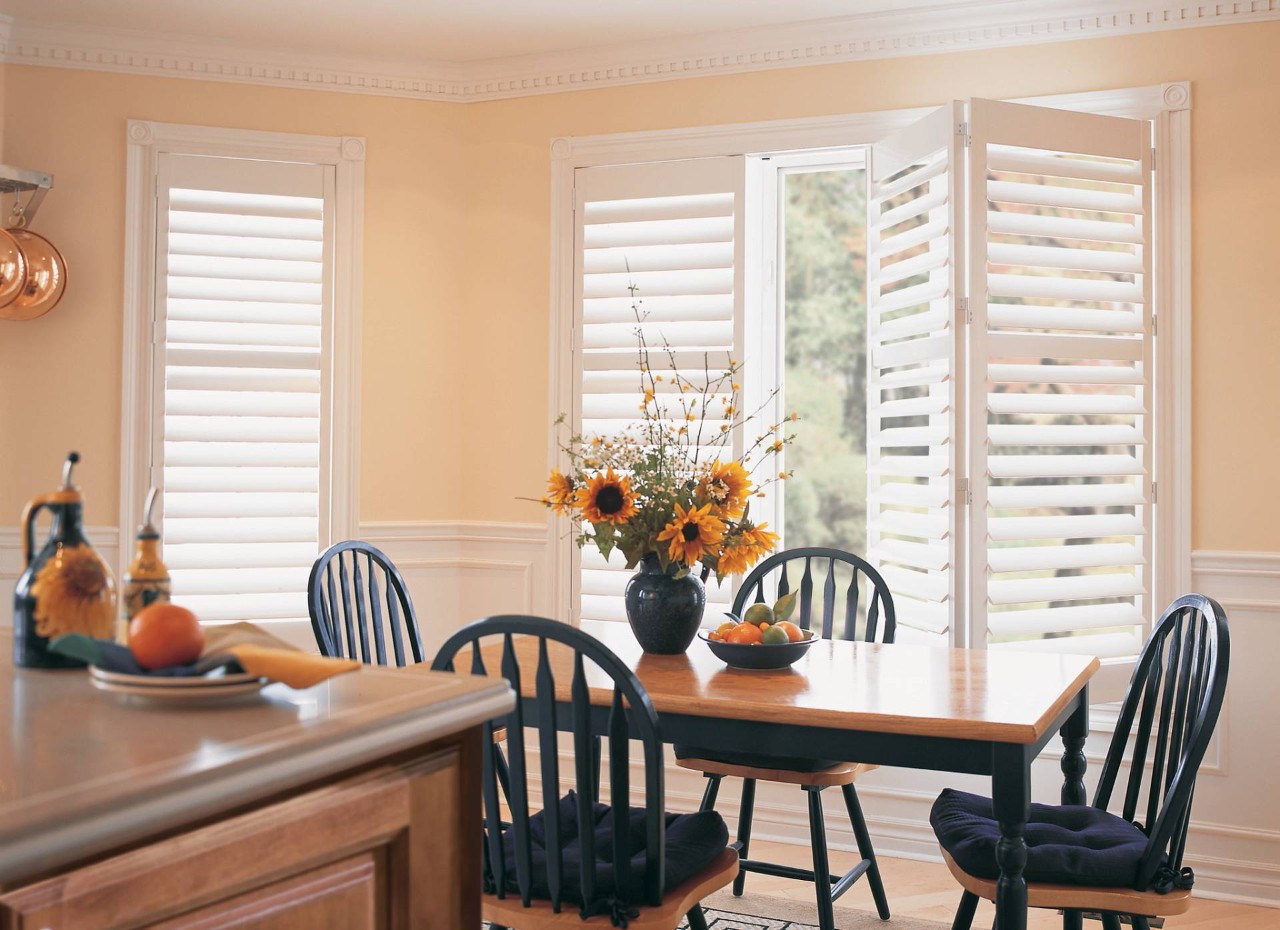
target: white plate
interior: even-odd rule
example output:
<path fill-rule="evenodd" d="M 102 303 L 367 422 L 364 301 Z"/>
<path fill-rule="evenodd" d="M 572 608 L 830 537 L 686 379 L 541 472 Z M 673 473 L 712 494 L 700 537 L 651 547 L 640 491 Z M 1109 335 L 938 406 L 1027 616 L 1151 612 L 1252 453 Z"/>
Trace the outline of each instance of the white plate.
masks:
<path fill-rule="evenodd" d="M 231 687 L 259 681 L 259 677 L 244 673 L 232 673 L 216 676 L 174 676 L 138 675 L 110 671 L 91 665 L 88 669 L 94 682 L 122 686 L 184 691 Z"/>
<path fill-rule="evenodd" d="M 234 700 L 255 694 L 268 684 L 267 680 L 250 676 L 252 680 L 215 687 L 159 688 L 150 686 L 125 684 L 103 680 L 97 677 L 91 677 L 91 683 L 95 688 L 112 693 L 140 698 L 156 703 L 178 705 L 209 704 Z"/>

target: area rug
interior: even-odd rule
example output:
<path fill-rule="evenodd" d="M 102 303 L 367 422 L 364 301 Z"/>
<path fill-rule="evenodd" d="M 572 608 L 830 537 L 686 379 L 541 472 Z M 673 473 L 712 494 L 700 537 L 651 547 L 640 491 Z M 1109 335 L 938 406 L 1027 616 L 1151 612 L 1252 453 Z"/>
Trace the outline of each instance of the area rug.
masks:
<path fill-rule="evenodd" d="M 728 890 L 711 895 L 703 904 L 709 930 L 817 930 L 815 905 L 779 897 L 747 893 L 735 898 Z M 835 912 L 835 923 L 838 930 L 949 930 L 948 924 L 895 915 L 890 922 L 881 921 L 875 913 L 849 908 L 836 907 Z M 680 930 L 687 930 L 687 923 L 681 923 Z"/>

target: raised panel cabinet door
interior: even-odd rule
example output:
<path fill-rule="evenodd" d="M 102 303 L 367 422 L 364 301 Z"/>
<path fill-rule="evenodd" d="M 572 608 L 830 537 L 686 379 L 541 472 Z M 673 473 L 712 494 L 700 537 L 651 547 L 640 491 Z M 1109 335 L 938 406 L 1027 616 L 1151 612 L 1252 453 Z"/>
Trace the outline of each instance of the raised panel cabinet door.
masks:
<path fill-rule="evenodd" d="M 136 930 L 183 927 L 322 928 L 326 930 L 373 927 L 383 930 L 450 930 L 479 924 L 480 873 L 478 772 L 479 731 L 401 765 L 383 768 L 10 891 L 0 897 L 0 930 Z"/>

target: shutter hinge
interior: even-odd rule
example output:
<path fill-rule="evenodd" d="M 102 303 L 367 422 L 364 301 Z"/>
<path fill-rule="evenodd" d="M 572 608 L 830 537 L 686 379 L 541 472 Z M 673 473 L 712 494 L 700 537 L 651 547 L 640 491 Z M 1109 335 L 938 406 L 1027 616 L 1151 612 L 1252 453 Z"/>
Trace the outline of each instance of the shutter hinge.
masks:
<path fill-rule="evenodd" d="M 1158 332 L 1158 315 L 1153 313 L 1151 319 L 1151 333 L 1153 337 L 1157 336 Z"/>
<path fill-rule="evenodd" d="M 957 313 L 961 322 L 967 325 L 972 323 L 972 313 L 970 309 L 968 298 L 959 298 L 957 302 Z"/>
<path fill-rule="evenodd" d="M 1154 504 L 1158 503 L 1158 483 L 1154 480 L 1151 486 L 1151 503 Z"/>
<path fill-rule="evenodd" d="M 966 507 L 972 503 L 972 497 L 968 479 L 966 478 L 958 478 L 956 484 L 956 496 L 958 501 Z"/>
<path fill-rule="evenodd" d="M 960 121 L 956 127 L 956 134 L 962 137 L 964 146 L 968 147 L 971 143 L 971 136 L 969 130 L 969 123 L 966 121 Z"/>

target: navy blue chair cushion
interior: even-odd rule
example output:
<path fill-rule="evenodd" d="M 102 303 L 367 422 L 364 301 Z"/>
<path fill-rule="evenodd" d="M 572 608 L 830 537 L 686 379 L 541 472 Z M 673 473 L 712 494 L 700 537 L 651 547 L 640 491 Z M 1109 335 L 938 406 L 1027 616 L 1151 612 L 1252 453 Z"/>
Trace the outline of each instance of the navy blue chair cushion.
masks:
<path fill-rule="evenodd" d="M 724 820 L 714 810 L 687 814 L 665 814 L 666 854 L 664 889 L 670 889 L 691 878 L 711 864 L 727 847 L 729 836 Z M 559 801 L 559 845 L 563 851 L 562 897 L 565 901 L 582 905 L 581 876 L 582 851 L 576 792 L 571 791 Z M 614 897 L 613 840 L 615 819 L 612 807 L 596 803 L 590 828 L 593 833 L 597 899 Z M 544 811 L 530 816 L 532 859 L 532 897 L 550 899 L 547 863 L 550 849 L 556 845 L 554 838 L 549 841 Z M 647 857 L 645 850 L 645 809 L 630 807 L 627 822 L 623 826 L 629 833 L 629 849 L 634 851 L 630 861 L 632 902 L 639 898 Z M 503 843 L 507 890 L 518 892 L 514 838 L 508 829 Z"/>
<path fill-rule="evenodd" d="M 1027 858 L 1024 874 L 1026 881 L 1105 887 L 1134 887 L 1140 858 L 1146 849 L 1148 838 L 1137 826 L 1103 810 L 1087 806 L 1031 804 L 1025 835 Z M 966 874 L 993 880 L 1000 877 L 995 852 L 1000 833 L 990 798 L 945 788 L 932 807 L 930 821 L 941 845 Z"/>
<path fill-rule="evenodd" d="M 733 765 L 773 769 L 804 773 L 821 771 L 838 764 L 838 760 L 811 759 L 777 756 L 760 753 L 727 751 L 705 749 L 676 743 L 674 747 L 676 759 L 698 758 Z"/>

